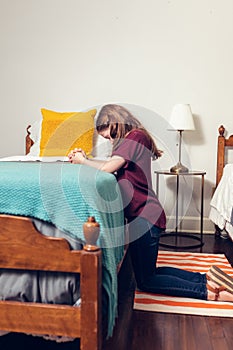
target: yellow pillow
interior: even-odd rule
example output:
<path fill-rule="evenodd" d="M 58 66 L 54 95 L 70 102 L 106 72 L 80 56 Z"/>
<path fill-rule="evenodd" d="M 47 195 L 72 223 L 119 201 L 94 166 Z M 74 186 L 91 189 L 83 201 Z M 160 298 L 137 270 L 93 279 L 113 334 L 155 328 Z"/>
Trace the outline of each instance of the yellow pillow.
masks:
<path fill-rule="evenodd" d="M 94 123 L 94 118 L 96 114 L 96 109 L 85 112 L 57 112 L 45 109 L 41 109 L 43 119 L 42 122 L 40 146 L 40 156 L 67 156 L 71 149 L 78 148 L 82 148 L 88 156 L 91 152 L 93 147 Z"/>

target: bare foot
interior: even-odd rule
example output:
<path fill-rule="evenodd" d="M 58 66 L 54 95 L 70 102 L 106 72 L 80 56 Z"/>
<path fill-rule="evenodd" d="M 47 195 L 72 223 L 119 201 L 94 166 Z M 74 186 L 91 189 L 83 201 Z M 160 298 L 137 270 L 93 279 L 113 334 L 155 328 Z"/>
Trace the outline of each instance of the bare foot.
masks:
<path fill-rule="evenodd" d="M 207 284 L 207 300 L 216 301 L 222 301 L 229 302 L 233 302 L 233 294 L 227 291 L 226 291 L 225 287 L 220 286 L 212 281 L 208 281 Z"/>

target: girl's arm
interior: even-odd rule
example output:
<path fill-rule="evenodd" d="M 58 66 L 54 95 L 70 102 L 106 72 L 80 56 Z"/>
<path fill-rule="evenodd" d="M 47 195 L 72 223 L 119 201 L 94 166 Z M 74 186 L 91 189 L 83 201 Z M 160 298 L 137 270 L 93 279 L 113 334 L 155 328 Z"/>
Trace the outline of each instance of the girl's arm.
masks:
<path fill-rule="evenodd" d="M 106 172 L 112 173 L 120 169 L 125 163 L 125 159 L 119 156 L 114 156 L 105 161 L 104 160 L 88 159 L 85 155 L 85 153 L 80 150 L 72 153 L 69 155 L 69 159 L 71 163 L 88 165 Z"/>

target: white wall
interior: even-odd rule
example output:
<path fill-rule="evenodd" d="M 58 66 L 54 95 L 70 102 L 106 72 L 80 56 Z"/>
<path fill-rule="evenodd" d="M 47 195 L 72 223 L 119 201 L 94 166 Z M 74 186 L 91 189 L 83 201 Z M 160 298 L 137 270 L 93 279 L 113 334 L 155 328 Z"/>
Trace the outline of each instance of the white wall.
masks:
<path fill-rule="evenodd" d="M 232 20 L 233 6 L 232 0 L 172 0 L 44 0 L 0 0 L 0 89 L 1 109 L 0 156 L 7 156 L 24 153 L 24 139 L 26 126 L 39 118 L 41 107 L 62 111 L 76 110 L 109 102 L 128 103 L 142 106 L 160 115 L 162 119 L 168 120 L 173 105 L 177 103 L 190 103 L 195 119 L 196 131 L 184 133 L 184 140 L 193 169 L 206 170 L 205 195 L 205 215 L 207 220 L 209 209 L 209 202 L 215 180 L 217 128 L 222 122 L 232 134 L 233 93 L 233 24 Z M 152 123 L 159 131 L 164 125 Z"/>

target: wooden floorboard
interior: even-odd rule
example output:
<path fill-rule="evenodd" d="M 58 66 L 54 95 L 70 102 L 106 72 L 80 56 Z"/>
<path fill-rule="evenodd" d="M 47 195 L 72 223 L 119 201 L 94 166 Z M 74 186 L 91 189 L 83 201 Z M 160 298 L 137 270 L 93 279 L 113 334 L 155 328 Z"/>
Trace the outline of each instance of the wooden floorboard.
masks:
<path fill-rule="evenodd" d="M 132 339 L 131 350 L 136 350 L 140 349 L 147 350 L 217 350 L 233 350 L 233 318 L 200 316 L 198 315 L 184 315 L 163 313 L 147 312 L 134 310 L 132 321 Z M 225 254 L 229 261 L 233 265 L 233 242 L 228 239 L 216 238 L 212 235 L 205 235 L 204 238 L 205 243 L 202 249 L 198 248 L 186 250 L 188 251 L 208 253 Z"/>
<path fill-rule="evenodd" d="M 123 292 L 119 301 L 120 314 L 122 317 L 118 319 L 113 338 L 108 340 L 105 345 L 103 350 L 220 350 L 233 350 L 233 318 L 207 317 L 209 316 L 171 314 L 164 313 L 148 312 L 136 310 L 132 311 L 132 294 L 131 283 L 127 279 L 127 275 L 123 269 L 120 288 Z M 61 344 L 51 343 L 32 337 L 21 335 L 9 335 L 0 338 L 0 350 L 13 350 L 21 346 L 23 349 L 64 350 L 78 349 L 78 343 Z M 214 235 L 204 235 L 204 239 L 205 243 L 202 249 L 202 253 L 224 253 L 233 267 L 233 241 L 220 238 L 215 239 Z M 187 251 L 201 252 L 200 248 Z"/>

